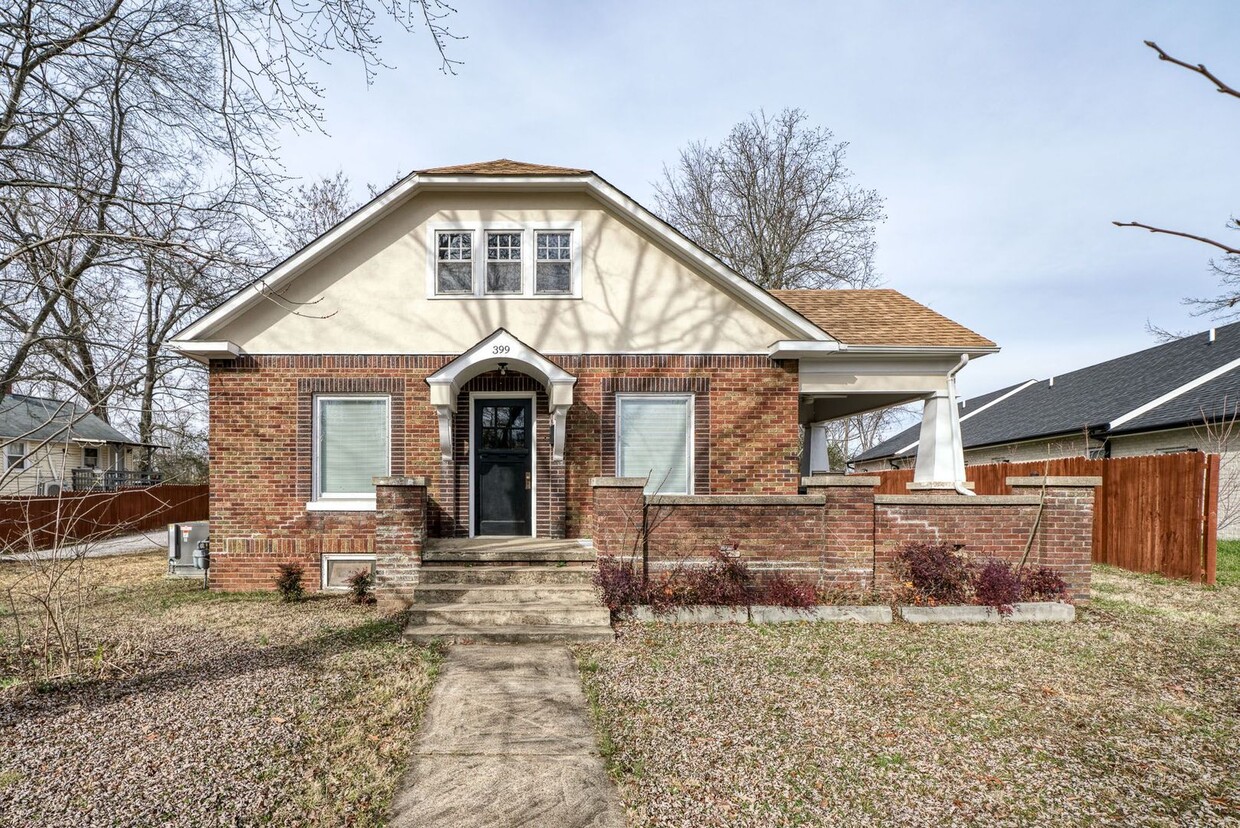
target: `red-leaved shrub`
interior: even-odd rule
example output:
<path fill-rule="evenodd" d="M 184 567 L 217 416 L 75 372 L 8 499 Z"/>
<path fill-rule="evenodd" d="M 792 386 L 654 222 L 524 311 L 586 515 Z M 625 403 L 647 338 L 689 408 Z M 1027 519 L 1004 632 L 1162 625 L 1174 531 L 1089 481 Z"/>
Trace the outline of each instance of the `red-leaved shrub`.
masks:
<path fill-rule="evenodd" d="M 912 593 L 909 597 L 919 603 L 938 604 L 963 604 L 969 602 L 971 590 L 970 567 L 967 560 L 945 543 L 907 542 L 896 551 L 893 567 L 899 580 L 908 586 Z"/>
<path fill-rule="evenodd" d="M 683 598 L 684 603 L 689 604 L 720 606 L 745 606 L 750 602 L 754 589 L 753 579 L 746 564 L 737 556 L 731 556 L 716 550 L 712 555 L 712 563 L 708 568 L 688 570 L 688 588 Z"/>
<path fill-rule="evenodd" d="M 995 608 L 1002 615 L 1010 614 L 1013 610 L 1012 605 L 1021 600 L 1023 589 L 1020 573 L 1011 565 L 1004 561 L 992 559 L 984 562 L 976 567 L 973 582 L 975 603 Z"/>
<path fill-rule="evenodd" d="M 1022 579 L 1022 601 L 1055 601 L 1065 599 L 1068 593 L 1068 585 L 1061 575 L 1055 570 L 1049 567 L 1041 567 L 1026 570 Z"/>
<path fill-rule="evenodd" d="M 603 602 L 615 616 L 626 613 L 634 606 L 646 602 L 646 586 L 640 573 L 636 571 L 633 566 L 613 556 L 600 556 L 597 561 L 597 567 L 593 577 L 593 584 L 601 590 Z"/>
<path fill-rule="evenodd" d="M 818 596 L 814 586 L 803 582 L 790 579 L 781 574 L 776 574 L 765 581 L 759 589 L 755 603 L 763 605 L 779 606 L 804 609 L 815 606 L 818 602 Z"/>

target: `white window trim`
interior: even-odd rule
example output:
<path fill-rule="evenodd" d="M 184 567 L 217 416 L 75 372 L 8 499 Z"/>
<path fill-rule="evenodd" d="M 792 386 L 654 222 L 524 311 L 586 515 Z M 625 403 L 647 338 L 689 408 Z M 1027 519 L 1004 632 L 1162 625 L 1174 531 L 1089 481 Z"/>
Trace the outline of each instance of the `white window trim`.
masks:
<path fill-rule="evenodd" d="M 314 394 L 312 405 L 312 500 L 306 504 L 307 511 L 376 511 L 376 495 L 372 492 L 322 494 L 320 490 L 320 445 L 321 429 L 320 402 L 334 400 L 382 400 L 386 402 L 387 466 L 384 475 L 390 475 L 392 446 L 391 425 L 392 395 L 359 393 L 355 394 Z"/>
<path fill-rule="evenodd" d="M 521 222 L 480 220 L 469 222 L 431 222 L 427 224 L 427 267 L 426 296 L 432 300 L 569 300 L 582 298 L 582 221 L 533 221 Z M 568 293 L 535 293 L 535 231 L 548 231 L 568 232 L 572 234 L 571 289 Z M 486 244 L 487 234 L 493 232 L 519 232 L 522 237 L 522 289 L 520 293 L 485 293 Z M 472 241 L 472 293 L 437 293 L 438 250 L 438 236 L 439 232 L 470 232 Z"/>
<path fill-rule="evenodd" d="M 320 589 L 329 592 L 348 592 L 349 586 L 335 586 L 331 587 L 327 586 L 328 566 L 329 562 L 350 561 L 369 561 L 372 565 L 372 572 L 377 572 L 377 556 L 373 554 L 339 553 L 323 553 L 321 557 L 320 570 Z"/>
<path fill-rule="evenodd" d="M 528 234 L 519 230 L 486 227 L 482 232 L 482 249 L 484 260 L 481 269 L 482 282 L 481 288 L 484 295 L 490 297 L 500 297 L 519 296 L 523 294 L 525 286 L 525 280 Z M 487 269 L 491 261 L 489 257 L 490 241 L 491 236 L 499 234 L 516 235 L 519 239 L 519 249 L 522 257 L 517 260 L 521 276 L 521 287 L 516 291 L 488 291 L 486 285 Z M 496 263 L 511 263 L 513 259 L 496 259 Z"/>
<path fill-rule="evenodd" d="M 695 430 L 696 420 L 695 413 L 696 401 L 694 393 L 658 392 L 620 392 L 615 394 L 615 442 L 614 453 L 616 465 L 616 476 L 621 477 L 626 476 L 622 467 L 621 445 L 622 433 L 622 420 L 623 400 L 628 399 L 659 398 L 668 399 L 688 400 L 688 438 L 686 446 L 687 458 L 687 493 L 659 491 L 658 494 L 684 494 L 691 495 L 695 493 Z"/>
<path fill-rule="evenodd" d="M 19 471 L 23 471 L 30 467 L 30 459 L 28 455 L 28 447 L 26 441 L 18 440 L 14 440 L 6 444 L 4 448 L 4 467 L 1 471 L 7 471 L 12 470 Z M 16 463 L 10 463 L 10 458 L 16 458 Z"/>
<path fill-rule="evenodd" d="M 430 255 L 431 261 L 430 272 L 430 291 L 432 295 L 443 297 L 461 298 L 473 295 L 478 290 L 478 234 L 474 228 L 467 226 L 438 227 L 430 236 Z M 440 232 L 469 233 L 470 240 L 471 292 L 452 292 L 438 293 L 438 272 L 440 261 L 438 257 L 438 236 Z M 443 260 L 450 262 L 460 262 L 464 260 Z M 485 233 L 482 238 L 485 244 Z"/>
<path fill-rule="evenodd" d="M 531 526 L 530 537 L 537 537 L 538 475 L 537 471 L 538 465 L 539 436 L 536 392 L 529 391 L 506 392 L 502 391 L 486 392 L 469 392 L 469 463 L 468 467 L 469 483 L 468 514 L 470 538 L 476 537 L 476 496 L 475 459 L 478 442 L 476 432 L 476 400 L 493 399 L 529 399 L 531 404 L 531 505 Z"/>

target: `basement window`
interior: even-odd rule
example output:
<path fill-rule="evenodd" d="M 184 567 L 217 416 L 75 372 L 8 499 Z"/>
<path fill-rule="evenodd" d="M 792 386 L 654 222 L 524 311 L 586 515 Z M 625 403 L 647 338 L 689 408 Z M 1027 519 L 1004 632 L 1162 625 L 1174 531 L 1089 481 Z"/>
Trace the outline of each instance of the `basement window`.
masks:
<path fill-rule="evenodd" d="M 332 591 L 341 591 L 349 589 L 349 580 L 359 572 L 368 571 L 374 576 L 376 565 L 375 555 L 362 554 L 323 554 L 321 568 L 321 589 Z"/>

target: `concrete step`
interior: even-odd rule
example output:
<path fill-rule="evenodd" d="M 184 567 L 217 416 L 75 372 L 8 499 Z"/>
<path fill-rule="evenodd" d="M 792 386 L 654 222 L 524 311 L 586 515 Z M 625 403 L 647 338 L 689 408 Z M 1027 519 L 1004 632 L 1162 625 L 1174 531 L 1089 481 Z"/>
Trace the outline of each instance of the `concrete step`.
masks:
<path fill-rule="evenodd" d="M 465 585 L 471 584 L 484 585 L 544 584 L 585 585 L 592 583 L 595 567 L 579 566 L 557 566 L 551 565 L 531 566 L 475 565 L 422 565 L 419 576 L 422 585 L 454 584 Z"/>
<path fill-rule="evenodd" d="M 534 563 L 585 562 L 592 563 L 596 561 L 596 554 L 593 548 L 575 545 L 571 546 L 534 547 L 536 546 L 507 548 L 499 547 L 487 547 L 471 548 L 465 547 L 431 548 L 425 549 L 422 554 L 423 563 Z"/>
<path fill-rule="evenodd" d="M 611 627 L 583 627 L 571 625 L 505 626 L 465 626 L 450 624 L 407 626 L 403 634 L 405 640 L 416 643 L 429 643 L 435 641 L 470 643 L 497 643 L 502 644 L 602 642 L 614 640 L 614 633 Z"/>
<path fill-rule="evenodd" d="M 601 627 L 610 625 L 610 612 L 595 599 L 592 603 L 579 602 L 546 602 L 539 604 L 473 603 L 414 605 L 409 612 L 409 625 L 413 627 L 444 624 L 469 627 L 482 626 L 492 627 L 565 625 L 585 627 Z"/>
<path fill-rule="evenodd" d="M 456 584 L 441 583 L 432 585 L 420 584 L 413 595 L 413 605 L 494 603 L 525 604 L 569 603 L 592 604 L 597 603 L 597 593 L 591 584 L 520 584 L 498 585 Z"/>

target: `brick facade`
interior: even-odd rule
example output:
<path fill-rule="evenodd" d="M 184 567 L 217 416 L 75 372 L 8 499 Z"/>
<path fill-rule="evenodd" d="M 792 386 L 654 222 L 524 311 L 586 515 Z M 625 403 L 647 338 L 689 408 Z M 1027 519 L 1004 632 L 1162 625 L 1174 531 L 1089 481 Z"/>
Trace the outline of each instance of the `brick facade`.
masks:
<path fill-rule="evenodd" d="M 298 561 L 307 567 L 307 589 L 317 589 L 320 556 L 326 552 L 375 554 L 376 513 L 309 511 L 313 487 L 313 402 L 316 394 L 380 393 L 391 397 L 391 475 L 425 476 L 426 535 L 433 537 L 469 534 L 469 394 L 478 390 L 534 393 L 538 434 L 535 453 L 537 535 L 551 537 L 590 537 L 594 527 L 592 477 L 615 474 L 614 395 L 633 390 L 685 390 L 695 395 L 695 492 L 707 494 L 795 494 L 798 481 L 798 380 L 796 362 L 778 362 L 756 355 L 547 355 L 578 380 L 566 425 L 564 462 L 552 462 L 546 389 L 520 372 L 482 374 L 463 387 L 455 422 L 453 461 L 441 461 L 438 426 L 425 378 L 453 359 L 443 355 L 270 355 L 211 362 L 209 379 L 211 452 L 212 587 L 222 589 L 270 589 L 279 562 Z"/>
<path fill-rule="evenodd" d="M 643 496 L 640 481 L 598 480 L 595 493 L 597 529 L 594 543 L 601 553 L 640 559 L 643 552 L 652 571 L 686 561 L 702 562 L 722 547 L 733 549 L 758 573 L 777 571 L 818 584 L 856 587 L 891 586 L 894 552 L 906 541 L 931 541 L 963 546 L 974 556 L 1019 560 L 1033 532 L 1029 564 L 1055 567 L 1068 582 L 1073 601 L 1089 601 L 1094 487 L 1097 479 L 1048 478 L 1043 500 L 1041 478 L 1013 479 L 1023 494 L 968 497 L 955 494 L 874 495 L 877 477 L 806 478 L 804 495 L 740 497 L 714 496 L 690 497 Z"/>

